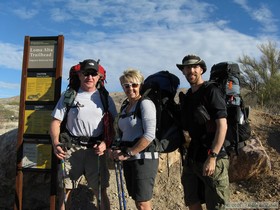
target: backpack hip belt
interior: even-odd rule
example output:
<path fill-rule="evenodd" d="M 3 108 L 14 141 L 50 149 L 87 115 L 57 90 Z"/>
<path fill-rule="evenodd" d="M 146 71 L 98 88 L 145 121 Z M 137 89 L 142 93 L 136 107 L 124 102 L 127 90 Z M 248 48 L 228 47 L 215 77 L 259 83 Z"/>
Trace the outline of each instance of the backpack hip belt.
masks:
<path fill-rule="evenodd" d="M 80 137 L 70 135 L 71 143 L 76 145 L 87 146 L 93 146 L 95 144 L 99 144 L 101 142 L 102 136 L 103 135 L 101 135 L 97 137 L 93 137 L 79 136 Z"/>

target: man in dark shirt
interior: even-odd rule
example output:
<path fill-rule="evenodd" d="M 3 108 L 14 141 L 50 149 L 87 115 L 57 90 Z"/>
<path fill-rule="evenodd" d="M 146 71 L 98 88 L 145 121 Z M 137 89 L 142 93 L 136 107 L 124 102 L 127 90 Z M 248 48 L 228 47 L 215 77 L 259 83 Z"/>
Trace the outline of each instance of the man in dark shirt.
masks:
<path fill-rule="evenodd" d="M 212 83 L 204 82 L 202 75 L 207 69 L 205 62 L 199 57 L 195 55 L 188 55 L 183 58 L 182 64 L 176 64 L 185 76 L 191 87 L 181 101 L 182 107 L 182 123 L 184 127 L 189 133 L 191 140 L 188 150 L 187 157 L 184 164 L 184 168 L 182 176 L 182 183 L 184 187 L 184 196 L 186 205 L 192 210 L 202 210 L 201 203 L 206 203 L 207 209 L 225 209 L 225 205 L 229 197 L 229 185 L 228 172 L 229 160 L 223 146 L 227 129 L 227 123 L 226 119 L 227 115 L 226 106 L 221 90 Z"/>

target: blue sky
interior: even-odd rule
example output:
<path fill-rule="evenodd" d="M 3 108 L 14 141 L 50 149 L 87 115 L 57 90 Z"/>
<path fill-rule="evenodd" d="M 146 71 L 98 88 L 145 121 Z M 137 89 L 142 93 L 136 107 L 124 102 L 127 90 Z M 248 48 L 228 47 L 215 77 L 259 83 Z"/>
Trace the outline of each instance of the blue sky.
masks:
<path fill-rule="evenodd" d="M 168 70 L 178 76 L 181 81 L 181 87 L 188 87 L 186 80 L 176 67 L 175 63 L 181 63 L 183 57 L 188 54 L 196 54 L 206 61 L 208 70 L 204 75 L 204 79 L 208 79 L 211 66 L 217 62 L 226 61 L 236 61 L 238 57 L 244 54 L 257 58 L 261 55 L 257 46 L 270 40 L 275 41 L 279 47 L 280 23 L 280 1 L 276 0 L 210 0 L 206 1 L 198 0 L 99 0 L 8 0 L 0 0 L 0 23 L 1 27 L 0 40 L 0 70 L 2 74 L 0 78 L 0 98 L 14 97 L 20 94 L 23 49 L 25 36 L 35 37 L 40 36 L 53 36 L 64 35 L 63 82 L 62 91 L 66 89 L 69 67 L 87 58 L 100 59 L 107 72 L 107 89 L 112 92 L 122 91 L 118 78 L 126 68 L 135 68 L 141 70 L 145 77 L 152 73 L 162 70 Z"/>

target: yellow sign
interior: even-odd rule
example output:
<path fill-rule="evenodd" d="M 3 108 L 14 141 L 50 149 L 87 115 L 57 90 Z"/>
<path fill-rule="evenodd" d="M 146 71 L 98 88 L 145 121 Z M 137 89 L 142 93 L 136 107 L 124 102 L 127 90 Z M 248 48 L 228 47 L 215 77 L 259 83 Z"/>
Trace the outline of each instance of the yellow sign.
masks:
<path fill-rule="evenodd" d="M 52 117 L 51 116 L 52 109 L 48 109 L 44 106 L 32 106 L 28 107 L 27 105 L 27 108 L 29 109 L 25 110 L 24 133 L 27 134 L 49 134 L 49 128 Z"/>
<path fill-rule="evenodd" d="M 52 168 L 51 167 L 52 147 L 52 145 L 50 144 L 39 144 L 25 143 L 27 144 L 23 144 L 23 152 L 22 167 L 25 168 L 48 169 Z"/>
<path fill-rule="evenodd" d="M 49 77 L 44 78 L 40 78 L 30 77 L 32 78 L 27 78 L 26 98 L 27 101 L 52 101 L 54 100 L 55 78 Z"/>

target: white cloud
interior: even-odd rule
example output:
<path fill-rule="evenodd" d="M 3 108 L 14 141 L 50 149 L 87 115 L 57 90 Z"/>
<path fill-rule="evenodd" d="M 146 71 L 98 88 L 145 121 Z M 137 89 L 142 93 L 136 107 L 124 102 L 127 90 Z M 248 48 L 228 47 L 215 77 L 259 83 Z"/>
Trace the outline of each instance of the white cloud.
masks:
<path fill-rule="evenodd" d="M 5 68 L 14 69 L 21 69 L 22 65 L 23 47 L 21 46 L 16 45 L 7 43 L 1 43 L 0 41 L 0 66 L 4 66 Z"/>
<path fill-rule="evenodd" d="M 17 89 L 21 86 L 18 84 L 12 83 L 8 83 L 0 81 L 0 89 L 4 88 L 5 89 Z"/>
<path fill-rule="evenodd" d="M 118 30 L 117 28 L 122 31 L 137 31 L 145 29 L 149 29 L 149 27 L 164 26 L 173 27 L 177 26 L 183 20 L 183 24 L 199 22 L 206 19 L 213 10 L 214 6 L 210 4 L 193 0 L 185 1 L 179 0 L 175 3 L 168 0 L 163 0 L 159 3 L 156 1 L 135 1 L 83 1 L 73 0 L 65 2 L 64 6 L 61 12 L 65 14 L 69 14 L 75 21 L 79 20 L 83 23 L 96 26 L 109 27 Z"/>
<path fill-rule="evenodd" d="M 130 66 L 141 70 L 145 76 L 160 70 L 168 70 L 180 77 L 183 86 L 187 85 L 186 80 L 176 66 L 186 54 L 193 53 L 198 55 L 205 60 L 209 70 L 203 76 L 208 79 L 211 66 L 215 63 L 228 60 L 235 61 L 243 54 L 256 57 L 260 54 L 256 46 L 265 41 L 262 37 L 255 37 L 243 34 L 234 29 L 228 28 L 228 22 L 222 19 L 211 20 L 211 15 L 216 9 L 215 5 L 194 0 L 179 0 L 175 2 L 167 0 L 162 0 L 159 5 L 157 0 L 143 1 L 134 0 L 128 1 L 116 0 L 104 1 L 50 0 L 45 2 L 36 2 L 36 8 L 45 9 L 46 14 L 50 14 L 50 25 L 43 26 L 54 33 L 58 30 L 65 36 L 63 72 L 64 85 L 67 81 L 69 68 L 78 62 L 88 58 L 101 59 L 101 63 L 107 71 L 107 86 L 110 91 L 121 91 L 118 79 L 122 72 Z M 1 68 L 21 69 L 23 46 L 1 43 L 0 60 Z M 248 12 L 258 11 L 259 22 L 264 25 L 273 19 L 267 7 L 262 7 L 258 10 L 252 10 L 248 5 L 246 0 L 234 0 Z M 61 24 L 65 24 L 68 28 L 52 28 L 51 24 Z M 56 7 L 56 3 L 63 3 L 63 7 Z M 22 13 L 29 13 L 24 8 Z M 33 15 L 37 14 L 34 9 Z"/>
<path fill-rule="evenodd" d="M 263 27 L 262 31 L 267 33 L 271 32 L 273 33 L 278 31 L 278 29 L 276 21 L 273 17 L 272 13 L 271 12 L 267 7 L 263 5 L 257 10 L 252 13 L 254 19 L 261 23 Z"/>
<path fill-rule="evenodd" d="M 37 15 L 38 13 L 38 11 L 33 9 L 28 9 L 24 7 L 22 8 L 14 9 L 13 12 L 14 14 L 23 19 L 30 19 Z"/>
<path fill-rule="evenodd" d="M 78 42 L 70 40 L 65 47 L 66 57 L 71 61 L 75 61 L 70 65 L 87 58 L 101 59 L 101 62 L 108 71 L 108 81 L 115 83 L 107 84 L 112 91 L 116 88 L 120 89 L 118 82 L 118 78 L 122 71 L 129 67 L 133 67 L 141 70 L 145 76 L 160 70 L 168 70 L 183 78 L 182 83 L 186 83 L 180 71 L 176 68 L 175 64 L 180 62 L 185 55 L 189 53 L 194 53 L 200 55 L 206 61 L 209 70 L 214 63 L 227 60 L 236 61 L 238 57 L 245 53 L 253 56 L 257 56 L 256 45 L 261 41 L 252 37 L 241 34 L 236 31 L 228 29 L 222 30 L 213 24 L 207 23 L 203 24 L 188 25 L 179 29 L 174 30 L 172 33 L 164 28 L 156 28 L 148 32 L 120 34 L 112 36 L 108 40 L 105 36 L 103 40 L 99 40 L 91 44 L 85 40 L 91 39 L 84 34 L 84 39 Z M 209 72 L 208 70 L 204 77 L 208 78 Z M 68 76 L 68 70 L 70 66 L 65 69 Z M 90 36 L 95 32 L 91 32 Z M 189 32 L 185 33 L 187 29 Z"/>
<path fill-rule="evenodd" d="M 52 19 L 57 22 L 63 22 L 71 19 L 70 13 L 69 15 L 66 11 L 62 10 L 64 9 L 57 8 L 52 9 L 50 10 L 51 16 Z"/>
<path fill-rule="evenodd" d="M 266 33 L 274 33 L 279 31 L 277 23 L 278 21 L 274 18 L 272 13 L 268 6 L 264 3 L 263 3 L 257 8 L 258 5 L 254 4 L 254 7 L 250 7 L 248 1 L 246 0 L 234 0 L 234 2 L 235 2 L 241 6 L 248 14 L 252 19 L 260 23 L 262 27 L 262 31 Z"/>

